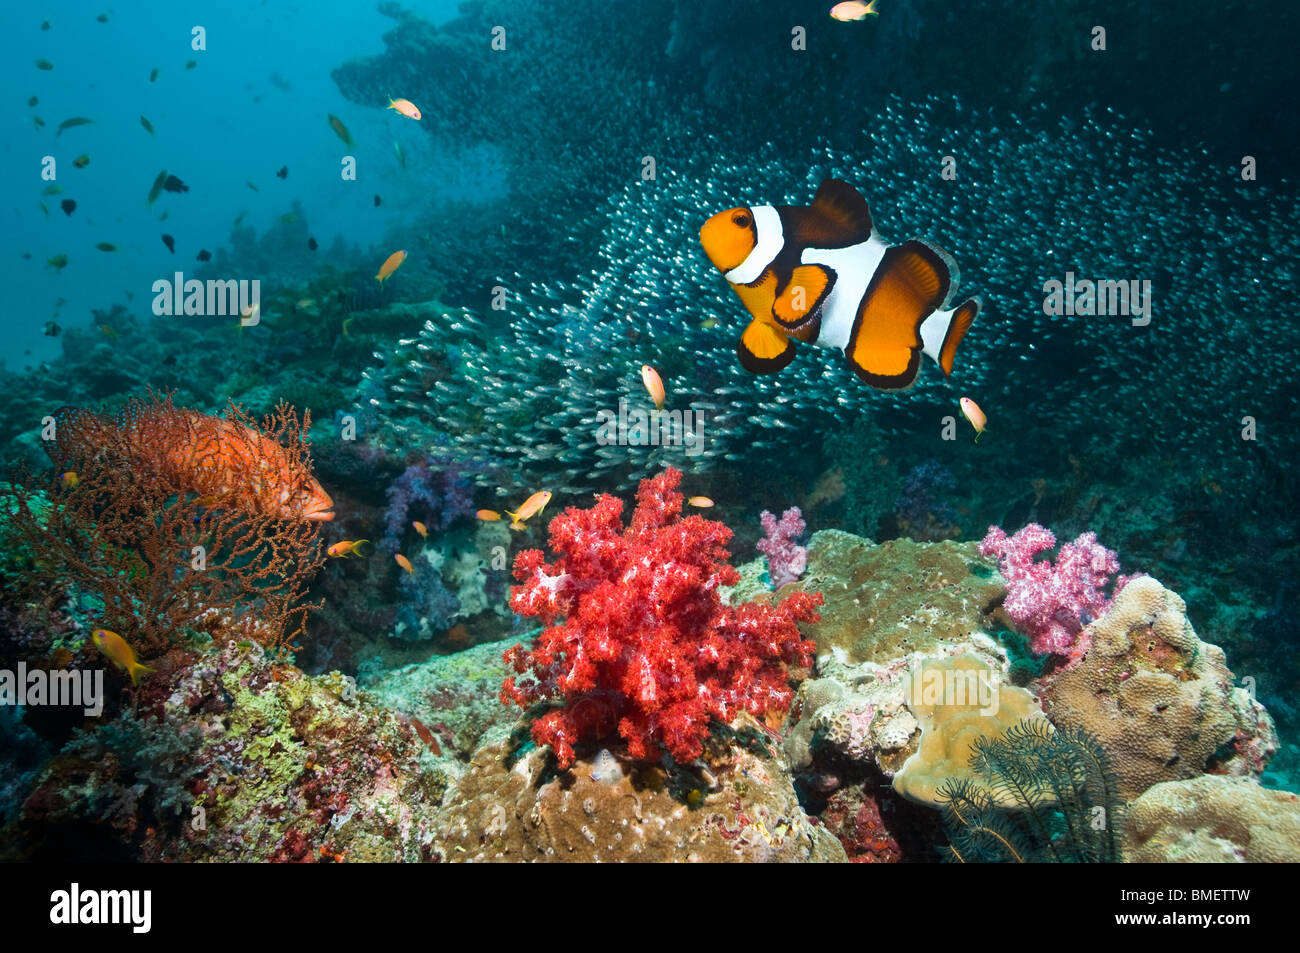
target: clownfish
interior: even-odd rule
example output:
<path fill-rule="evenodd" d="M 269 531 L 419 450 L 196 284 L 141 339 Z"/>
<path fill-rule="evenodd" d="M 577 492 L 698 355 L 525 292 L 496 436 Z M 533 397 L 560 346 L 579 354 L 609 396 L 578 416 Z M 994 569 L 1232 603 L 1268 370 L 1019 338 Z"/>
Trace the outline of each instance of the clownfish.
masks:
<path fill-rule="evenodd" d="M 752 317 L 737 343 L 741 366 L 755 374 L 777 373 L 794 360 L 794 340 L 842 350 L 852 370 L 866 383 L 881 390 L 903 390 L 916 382 L 923 353 L 935 360 L 947 376 L 951 374 L 957 347 L 981 309 L 980 298 L 971 298 L 952 310 L 947 307 L 958 282 L 958 267 L 945 251 L 917 239 L 890 246 L 875 232 L 867 202 L 853 187 L 838 179 L 823 180 L 810 207 L 782 206 L 737 207 L 712 216 L 701 228 L 700 241 L 711 263 L 720 270 Z"/>

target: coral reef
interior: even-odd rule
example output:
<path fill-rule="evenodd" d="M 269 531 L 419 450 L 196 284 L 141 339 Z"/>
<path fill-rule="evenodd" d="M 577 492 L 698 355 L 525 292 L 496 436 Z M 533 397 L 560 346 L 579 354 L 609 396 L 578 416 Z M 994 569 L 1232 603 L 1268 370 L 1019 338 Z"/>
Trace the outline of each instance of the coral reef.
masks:
<path fill-rule="evenodd" d="M 999 628 L 991 613 L 1002 590 L 997 576 L 971 543 L 919 543 L 903 539 L 878 544 L 834 529 L 815 532 L 809 545 L 809 571 L 799 585 L 823 590 L 826 602 L 818 622 L 805 628 L 818 647 L 817 678 L 805 680 L 798 689 L 783 747 L 795 770 L 815 775 L 817 788 L 830 792 L 847 779 L 844 765 L 859 765 L 888 781 L 916 750 L 919 724 L 908 705 L 906 672 L 919 662 L 956 655 L 979 657 L 1006 682 L 1010 664 L 1007 649 L 988 633 Z"/>
<path fill-rule="evenodd" d="M 1245 688 L 1237 687 L 1221 648 L 1201 641 L 1187 618 L 1184 600 L 1151 577 L 1138 577 L 1122 589 L 1108 614 L 1087 626 L 1088 652 L 1080 661 L 1050 678 L 1044 691 L 1044 707 L 1052 723 L 1061 728 L 1081 728 L 1096 736 L 1112 761 L 1122 797 L 1130 800 L 1157 783 L 1195 777 L 1201 774 L 1258 775 L 1278 745 L 1272 718 Z"/>
<path fill-rule="evenodd" d="M 75 735 L 42 770 L 18 817 L 4 831 L 9 857 L 76 856 L 143 860 L 408 861 L 429 858 L 430 812 L 437 807 L 448 780 L 410 723 L 376 707 L 337 673 L 313 678 L 271 658 L 256 644 L 231 640 L 197 653 L 175 648 L 156 663 L 158 672 L 142 685 L 137 708 Z"/>
<path fill-rule="evenodd" d="M 499 687 L 510 672 L 502 653 L 522 642 L 519 638 L 504 641 L 487 643 L 448 655 L 435 657 L 423 662 L 387 671 L 367 686 L 367 691 L 379 704 L 421 721 L 437 737 L 444 752 L 457 755 L 466 761 L 481 747 L 507 740 L 518 724 L 519 708 L 499 700 Z"/>
<path fill-rule="evenodd" d="M 394 553 L 400 548 L 402 539 L 410 533 L 412 520 L 417 518 L 433 529 L 446 530 L 455 520 L 473 515 L 470 481 L 463 468 L 450 459 L 429 457 L 408 466 L 386 491 L 389 505 L 385 515 L 385 533 L 379 545 L 385 552 Z"/>
<path fill-rule="evenodd" d="M 522 616 L 539 618 L 545 626 L 534 650 L 512 649 L 506 658 L 518 676 L 506 680 L 501 696 L 521 705 L 557 701 L 564 705 L 533 722 L 532 733 L 537 744 L 552 746 L 561 769 L 575 761 L 574 744 L 618 733 L 636 758 L 656 758 L 661 748 L 682 763 L 699 757 L 712 719 L 727 724 L 743 711 L 758 717 L 783 713 L 793 696 L 787 669 L 811 664 L 812 644 L 801 637 L 797 623 L 815 621 L 820 595 L 798 591 L 777 605 L 723 603 L 718 589 L 739 582 L 739 574 L 726 562 L 731 532 L 723 524 L 696 516 L 682 518 L 681 472 L 671 469 L 641 484 L 630 525 L 621 522 L 622 501 L 604 494 L 590 510 L 568 509 L 550 522 L 549 541 L 559 558 L 549 564 L 540 550 L 526 550 L 516 557 L 511 607 Z"/>
<path fill-rule="evenodd" d="M 997 629 L 990 615 L 1002 593 L 1002 585 L 989 560 L 981 556 L 973 543 L 942 542 L 932 545 L 899 538 L 875 546 L 871 541 L 833 529 L 816 532 L 808 546 L 808 568 L 800 587 L 823 592 L 825 603 L 820 624 L 808 631 L 817 644 L 819 661 L 831 656 L 844 663 L 874 662 L 887 664 L 908 654 L 958 644 L 968 633 Z"/>
<path fill-rule="evenodd" d="M 1233 862 L 1260 863 L 1300 863 L 1300 795 L 1264 788 L 1250 779 L 1205 775 L 1196 778 L 1155 784 L 1129 805 L 1125 833 L 1124 860 L 1137 863 L 1210 863 Z"/>

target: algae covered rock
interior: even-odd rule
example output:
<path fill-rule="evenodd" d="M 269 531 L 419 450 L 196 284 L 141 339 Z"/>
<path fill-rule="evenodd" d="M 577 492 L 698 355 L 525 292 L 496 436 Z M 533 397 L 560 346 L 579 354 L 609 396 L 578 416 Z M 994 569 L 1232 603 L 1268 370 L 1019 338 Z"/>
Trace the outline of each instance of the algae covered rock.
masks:
<path fill-rule="evenodd" d="M 887 663 L 913 652 L 923 652 L 959 643 L 975 631 L 996 629 L 989 615 L 1003 596 L 1003 583 L 991 560 L 978 554 L 976 543 L 920 543 L 903 537 L 878 544 L 845 532 L 831 530 L 814 533 L 808 547 L 808 568 L 798 587 L 823 593 L 822 621 L 807 632 L 817 642 L 819 658 L 829 656 L 849 664 L 863 662 Z"/>
<path fill-rule="evenodd" d="M 135 707 L 78 732 L 41 771 L 20 815 L 3 831 L 7 858 L 35 859 L 72 836 L 91 857 L 149 861 L 415 861 L 428 859 L 430 820 L 451 778 L 408 722 L 378 706 L 338 672 L 312 677 L 270 657 L 256 643 L 231 643 L 198 652 L 176 649 L 154 662 L 158 671 L 141 681 Z"/>
<path fill-rule="evenodd" d="M 467 757 L 480 746 L 507 738 L 519 719 L 519 708 L 500 702 L 501 684 L 510 672 L 503 658 L 505 651 L 521 642 L 518 638 L 482 644 L 448 656 L 436 656 L 425 661 L 389 671 L 366 691 L 382 705 L 417 720 L 439 739 L 439 744 L 447 754 L 459 753 Z"/>
<path fill-rule="evenodd" d="M 1278 745 L 1272 718 L 1244 688 L 1236 687 L 1220 647 L 1200 641 L 1187 618 L 1184 600 L 1149 576 L 1132 580 L 1119 592 L 1110 611 L 1083 631 L 1090 644 L 1082 660 L 1051 678 L 1045 691 L 1044 708 L 1057 727 L 1082 727 L 1097 737 L 1113 763 L 1121 795 L 1132 799 L 1159 782 L 1192 778 L 1202 774 L 1258 775 Z"/>
<path fill-rule="evenodd" d="M 1300 862 L 1300 796 L 1294 793 L 1263 788 L 1251 779 L 1204 775 L 1193 779 L 1155 784 L 1128 806 L 1123 859 L 1129 862 Z"/>

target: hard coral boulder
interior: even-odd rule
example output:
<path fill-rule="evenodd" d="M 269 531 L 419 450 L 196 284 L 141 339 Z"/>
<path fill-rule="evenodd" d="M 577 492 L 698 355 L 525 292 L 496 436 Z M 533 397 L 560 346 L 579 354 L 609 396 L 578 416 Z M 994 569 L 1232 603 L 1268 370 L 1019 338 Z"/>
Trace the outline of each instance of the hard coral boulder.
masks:
<path fill-rule="evenodd" d="M 1296 793 L 1267 789 L 1248 779 L 1205 775 L 1194 779 L 1156 783 L 1128 807 L 1125 831 L 1124 858 L 1127 862 L 1300 862 L 1300 797 Z"/>
<path fill-rule="evenodd" d="M 989 616 L 1002 596 L 1004 587 L 992 560 L 979 554 L 975 543 L 919 543 L 904 537 L 879 544 L 840 531 L 828 530 L 814 534 L 808 547 L 807 569 L 798 586 L 808 591 L 822 591 L 825 600 L 820 624 L 809 628 L 819 660 L 829 656 L 846 663 L 870 662 L 887 663 L 914 652 L 952 644 L 979 630 L 991 631 L 997 628 Z"/>
<path fill-rule="evenodd" d="M 826 602 L 819 622 L 805 626 L 805 632 L 818 646 L 818 678 L 802 682 L 793 707 L 784 750 L 797 771 L 807 770 L 821 754 L 841 762 L 866 762 L 889 779 L 915 751 L 919 725 L 905 701 L 905 673 L 919 661 L 956 655 L 977 656 L 994 669 L 1004 683 L 1011 664 L 1006 649 L 988 633 L 1001 628 L 990 613 L 1002 593 L 1001 581 L 989 560 L 977 554 L 974 544 L 920 543 L 902 539 L 880 544 L 838 530 L 816 532 L 810 542 L 808 571 L 798 585 L 823 590 Z"/>
<path fill-rule="evenodd" d="M 1106 615 L 1089 625 L 1082 636 L 1091 643 L 1082 660 L 1052 678 L 1045 689 L 1044 708 L 1057 727 L 1082 727 L 1095 735 L 1112 760 L 1121 796 L 1133 799 L 1157 783 L 1196 777 L 1201 774 L 1258 775 L 1278 745 L 1272 717 L 1244 688 L 1237 688 L 1220 647 L 1200 641 L 1188 620 L 1184 600 L 1151 577 L 1138 577 L 1125 586 Z"/>
<path fill-rule="evenodd" d="M 845 852 L 835 835 L 805 815 L 779 760 L 770 753 L 732 746 L 725 762 L 702 776 L 698 787 L 686 787 L 680 774 L 669 774 L 657 765 L 617 760 L 607 751 L 576 759 L 570 771 L 556 773 L 543 749 L 532 748 L 512 765 L 507 760 L 508 745 L 497 744 L 480 750 L 471 761 L 472 767 L 446 799 L 435 831 L 434 858 L 449 861 L 505 862 L 512 861 L 584 862 L 605 861 L 782 862 L 845 861 Z"/>

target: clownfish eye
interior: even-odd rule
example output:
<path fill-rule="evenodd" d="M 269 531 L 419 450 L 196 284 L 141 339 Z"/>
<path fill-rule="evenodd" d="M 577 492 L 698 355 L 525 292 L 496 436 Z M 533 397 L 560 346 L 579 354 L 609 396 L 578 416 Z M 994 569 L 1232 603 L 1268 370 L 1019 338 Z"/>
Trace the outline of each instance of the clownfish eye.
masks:
<path fill-rule="evenodd" d="M 733 215 L 733 223 L 739 227 L 746 228 L 751 224 L 751 220 L 749 216 L 741 211 Z"/>

